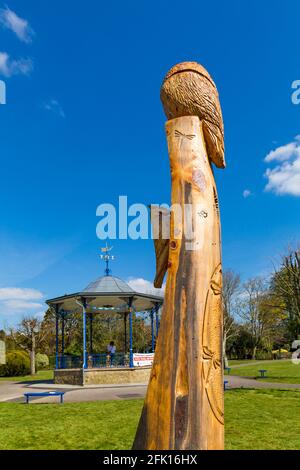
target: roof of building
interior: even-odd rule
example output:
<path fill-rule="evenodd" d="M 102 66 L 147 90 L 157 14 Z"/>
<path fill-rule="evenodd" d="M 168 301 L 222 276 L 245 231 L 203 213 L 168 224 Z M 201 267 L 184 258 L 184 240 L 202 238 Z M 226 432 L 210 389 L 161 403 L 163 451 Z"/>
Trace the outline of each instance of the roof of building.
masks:
<path fill-rule="evenodd" d="M 60 310 L 73 311 L 80 309 L 80 306 L 84 298 L 86 305 L 86 311 L 105 310 L 117 311 L 121 313 L 127 313 L 129 300 L 131 299 L 133 308 L 137 311 L 142 311 L 149 310 L 157 304 L 161 305 L 163 302 L 163 297 L 159 295 L 134 291 L 125 281 L 117 277 L 109 275 L 105 275 L 90 283 L 86 288 L 81 291 L 50 299 L 46 301 L 48 305 L 56 307 Z"/>
<path fill-rule="evenodd" d="M 89 284 L 82 292 L 97 293 L 134 293 L 133 289 L 125 282 L 120 278 L 109 275 L 105 275 L 97 279 Z"/>

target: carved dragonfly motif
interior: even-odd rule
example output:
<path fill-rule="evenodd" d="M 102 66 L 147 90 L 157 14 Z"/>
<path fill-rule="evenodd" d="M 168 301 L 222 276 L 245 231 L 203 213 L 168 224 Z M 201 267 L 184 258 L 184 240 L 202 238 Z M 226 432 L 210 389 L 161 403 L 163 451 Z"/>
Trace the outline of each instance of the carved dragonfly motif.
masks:
<path fill-rule="evenodd" d="M 206 381 L 205 385 L 206 387 L 209 385 L 212 374 L 213 367 L 215 370 L 221 367 L 221 358 L 219 357 L 218 356 L 216 352 L 212 351 L 207 347 L 203 345 L 203 360 L 206 361 L 210 362 L 208 370 L 206 377 Z"/>
<path fill-rule="evenodd" d="M 175 130 L 174 134 L 176 135 L 174 136 L 178 138 L 181 137 L 185 138 L 189 140 L 191 140 L 196 136 L 193 134 L 185 134 L 179 131 L 180 130 Z"/>

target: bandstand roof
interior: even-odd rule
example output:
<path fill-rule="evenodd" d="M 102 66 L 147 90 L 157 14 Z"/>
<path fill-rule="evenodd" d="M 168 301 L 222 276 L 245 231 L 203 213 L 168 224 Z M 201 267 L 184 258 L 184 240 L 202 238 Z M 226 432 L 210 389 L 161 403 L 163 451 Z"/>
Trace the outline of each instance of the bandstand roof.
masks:
<path fill-rule="evenodd" d="M 163 304 L 163 297 L 134 291 L 128 284 L 121 279 L 117 277 L 109 275 L 105 275 L 92 282 L 83 290 L 72 294 L 68 294 L 45 301 L 49 306 L 54 307 L 61 311 L 73 311 L 71 312 L 81 311 L 80 303 L 86 302 L 86 312 L 102 313 L 100 311 L 124 313 L 128 312 L 128 301 L 132 297 L 132 305 L 137 312 L 149 310 L 157 304 Z"/>
<path fill-rule="evenodd" d="M 127 293 L 134 292 L 129 285 L 119 278 L 108 275 L 99 278 L 95 281 L 90 283 L 82 292 L 103 293 Z"/>

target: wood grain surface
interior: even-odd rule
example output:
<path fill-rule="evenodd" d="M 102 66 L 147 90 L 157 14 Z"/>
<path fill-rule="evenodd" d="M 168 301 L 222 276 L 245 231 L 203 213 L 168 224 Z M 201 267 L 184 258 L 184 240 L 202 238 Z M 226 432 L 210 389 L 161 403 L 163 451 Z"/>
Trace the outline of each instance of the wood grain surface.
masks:
<path fill-rule="evenodd" d="M 224 419 L 222 353 L 222 315 L 221 300 L 222 278 L 220 240 L 220 226 L 218 197 L 204 132 L 203 123 L 198 116 L 183 116 L 169 120 L 166 124 L 166 130 L 170 162 L 172 182 L 171 232 L 169 241 L 156 241 L 157 270 L 156 283 L 161 284 L 165 268 L 167 271 L 167 279 L 163 311 L 150 380 L 144 406 L 133 446 L 134 449 L 160 450 L 200 449 L 224 449 Z"/>

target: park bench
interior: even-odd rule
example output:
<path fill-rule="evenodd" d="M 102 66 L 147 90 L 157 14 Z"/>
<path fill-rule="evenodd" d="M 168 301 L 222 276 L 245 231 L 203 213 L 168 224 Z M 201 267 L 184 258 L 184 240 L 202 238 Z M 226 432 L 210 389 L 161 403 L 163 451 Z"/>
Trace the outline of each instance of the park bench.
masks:
<path fill-rule="evenodd" d="M 62 404 L 64 401 L 64 396 L 65 392 L 53 391 L 49 392 L 28 392 L 24 393 L 24 397 L 26 398 L 26 402 L 28 405 L 29 401 L 29 398 L 32 397 L 44 397 L 59 396 L 60 398 L 60 403 Z"/>
<path fill-rule="evenodd" d="M 228 388 L 227 386 L 228 382 L 226 379 L 224 382 L 224 391 L 229 389 Z"/>
<path fill-rule="evenodd" d="M 261 378 L 265 378 L 266 377 L 265 374 L 267 371 L 268 370 L 261 369 L 260 371 L 259 369 L 260 375 Z"/>

